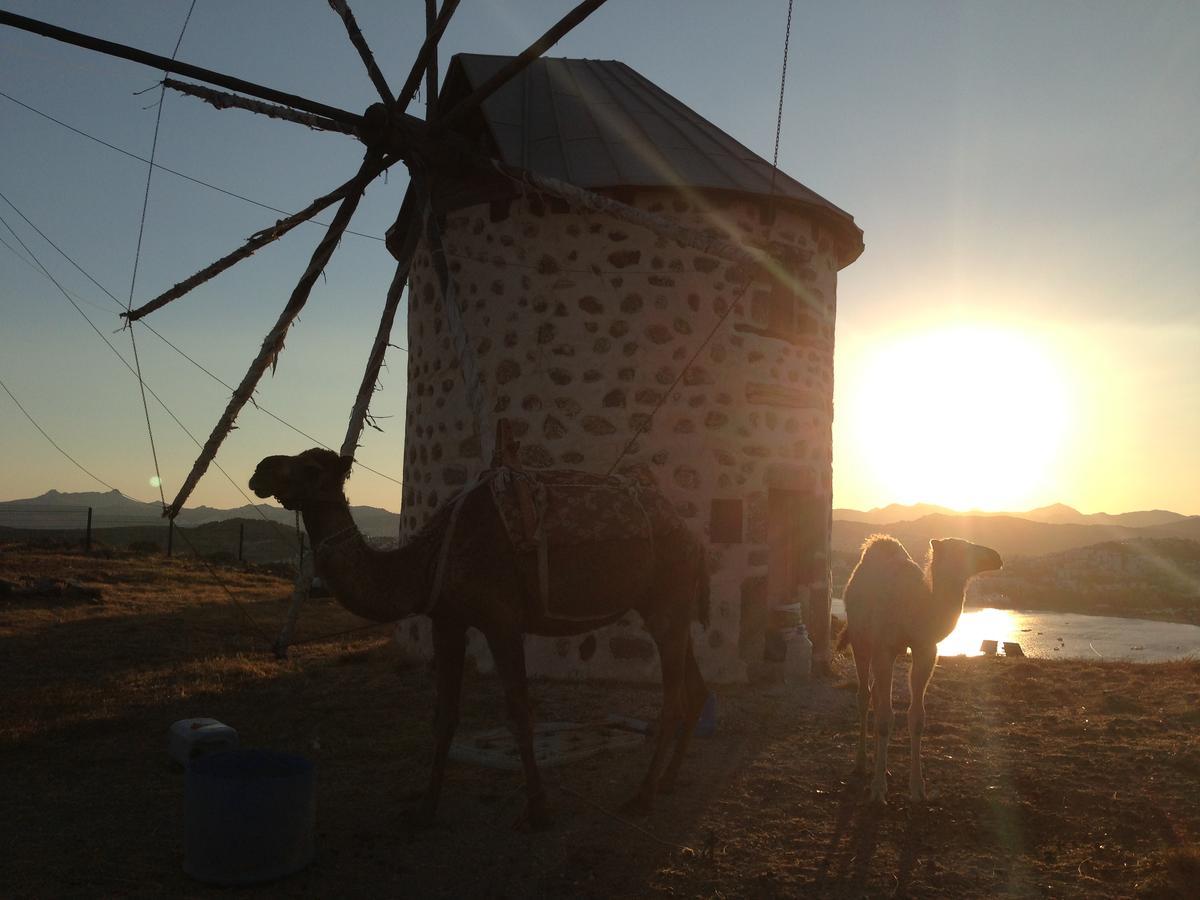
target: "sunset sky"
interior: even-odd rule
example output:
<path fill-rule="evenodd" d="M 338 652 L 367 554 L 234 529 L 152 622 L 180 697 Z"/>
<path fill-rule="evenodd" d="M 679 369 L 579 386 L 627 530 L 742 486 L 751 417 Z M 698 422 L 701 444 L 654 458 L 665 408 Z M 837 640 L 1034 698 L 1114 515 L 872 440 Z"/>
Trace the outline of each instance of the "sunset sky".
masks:
<path fill-rule="evenodd" d="M 1063 501 L 1086 512 L 1163 508 L 1200 515 L 1200 44 L 1200 5 L 1193 2 L 798 2 L 794 12 L 780 153 L 781 168 L 853 215 L 865 232 L 866 252 L 839 278 L 834 449 L 835 505 L 864 508 L 898 502 L 1014 510 Z M 15 100 L 139 157 L 150 154 L 158 102 L 155 71 L 0 27 L 0 195 L 0 245 L 0 379 L 56 441 L 99 477 L 140 500 L 158 497 L 137 383 L 21 247 L 22 240 L 122 355 L 131 355 L 115 303 L 36 234 L 19 211 L 124 305 L 130 294 L 147 165 L 44 119 Z M 787 1 L 612 0 L 548 55 L 622 60 L 769 160 L 773 147 Z M 327 444 L 339 445 L 394 264 L 378 239 L 394 218 L 407 181 L 400 167 L 369 190 L 347 236 L 289 338 L 276 375 L 262 382 L 258 403 Z M 349 177 L 362 155 L 357 142 L 170 95 L 164 102 L 156 162 L 263 204 L 292 212 Z M 373 102 L 375 92 L 325 0 L 241 3 L 197 0 L 178 58 L 355 111 Z M 226 383 L 239 381 L 322 232 L 308 225 L 147 321 Z M 133 302 L 143 302 L 226 252 L 279 215 L 159 170 L 152 181 Z M 170 56 L 191 0 L 103 3 L 0 0 L 0 8 Z M 62 458 L 0 391 L 0 499 L 103 488 Z M 465 1 L 442 44 L 442 68 L 452 52 L 516 53 L 574 4 L 545 0 Z M 141 328 L 137 345 L 147 382 L 201 442 L 222 410 L 229 392 Z M 394 89 L 401 83 L 423 35 L 423 2 L 356 2 L 354 10 Z M 405 354 L 393 349 L 373 408 L 385 432 L 367 432 L 359 459 L 378 471 L 402 479 Z M 217 460 L 240 488 L 265 454 L 300 451 L 312 443 L 249 406 Z M 150 409 L 168 501 L 192 464 L 197 447 L 152 400 Z M 349 484 L 352 502 L 399 509 L 399 485 L 359 470 Z M 245 498 L 213 468 L 188 505 L 236 506 Z"/>

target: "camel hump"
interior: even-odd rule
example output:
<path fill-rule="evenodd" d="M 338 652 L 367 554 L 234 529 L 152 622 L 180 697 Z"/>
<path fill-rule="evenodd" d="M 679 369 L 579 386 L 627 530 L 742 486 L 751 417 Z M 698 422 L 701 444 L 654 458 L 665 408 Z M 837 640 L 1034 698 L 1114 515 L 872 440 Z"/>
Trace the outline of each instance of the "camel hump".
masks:
<path fill-rule="evenodd" d="M 863 545 L 859 564 L 893 562 L 912 562 L 911 557 L 900 542 L 894 537 L 884 534 L 875 534 L 868 537 Z"/>

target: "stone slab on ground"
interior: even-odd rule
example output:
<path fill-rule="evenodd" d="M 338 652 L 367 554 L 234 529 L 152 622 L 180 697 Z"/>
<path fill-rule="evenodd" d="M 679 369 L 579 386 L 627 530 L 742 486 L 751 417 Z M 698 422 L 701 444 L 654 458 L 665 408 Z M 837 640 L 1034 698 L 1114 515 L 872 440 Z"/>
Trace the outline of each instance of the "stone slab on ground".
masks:
<path fill-rule="evenodd" d="M 534 725 L 534 752 L 539 767 L 552 767 L 595 755 L 606 750 L 618 750 L 641 746 L 646 740 L 645 735 L 609 722 L 576 723 L 568 722 L 547 722 Z M 508 727 L 499 727 L 454 741 L 448 753 L 451 759 L 499 769 L 517 771 L 521 769 L 520 756 L 514 739 Z"/>

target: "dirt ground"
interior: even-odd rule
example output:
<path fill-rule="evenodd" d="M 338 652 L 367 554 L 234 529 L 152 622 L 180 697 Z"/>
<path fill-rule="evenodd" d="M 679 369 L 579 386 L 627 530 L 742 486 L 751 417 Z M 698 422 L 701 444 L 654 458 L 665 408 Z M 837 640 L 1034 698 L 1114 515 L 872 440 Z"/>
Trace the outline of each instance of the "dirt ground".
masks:
<path fill-rule="evenodd" d="M 523 803 L 520 775 L 451 762 L 437 826 L 411 829 L 405 816 L 428 775 L 432 682 L 424 668 L 403 668 L 380 630 L 301 645 L 283 664 L 272 659 L 257 631 L 273 636 L 284 614 L 289 584 L 269 575 L 222 569 L 219 574 L 250 620 L 199 563 L 130 556 L 92 557 L 0 546 L 0 772 L 0 894 L 14 897 L 215 895 L 183 873 L 183 776 L 167 760 L 167 728 L 181 717 L 213 716 L 238 728 L 243 746 L 295 751 L 317 761 L 317 859 L 307 870 L 271 884 L 237 890 L 237 896 L 323 897 L 752 897 L 1190 896 L 1200 877 L 1200 661 L 1153 665 L 993 658 L 942 660 L 931 684 L 925 751 L 927 779 L 942 799 L 925 807 L 906 798 L 907 736 L 901 695 L 888 807 L 866 804 L 864 782 L 849 776 L 856 732 L 851 665 L 839 658 L 837 678 L 786 687 L 717 686 L 718 732 L 694 743 L 676 794 L 662 797 L 654 814 L 630 823 L 614 813 L 642 775 L 647 748 L 614 751 L 546 772 L 555 820 L 550 832 L 513 830 Z M 589 721 L 612 713 L 652 720 L 659 704 L 657 685 L 535 683 L 532 688 L 540 720 Z M 503 725 L 503 695 L 493 678 L 471 674 L 466 681 L 460 735 Z M 317 600 L 300 620 L 300 638 L 363 624 L 326 600 Z"/>

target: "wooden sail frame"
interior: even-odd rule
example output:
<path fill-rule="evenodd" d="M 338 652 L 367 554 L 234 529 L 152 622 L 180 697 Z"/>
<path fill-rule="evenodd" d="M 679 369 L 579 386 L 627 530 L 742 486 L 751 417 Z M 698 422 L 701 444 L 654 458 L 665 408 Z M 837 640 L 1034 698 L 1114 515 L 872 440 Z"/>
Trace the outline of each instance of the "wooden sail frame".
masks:
<path fill-rule="evenodd" d="M 327 0 L 345 28 L 380 98 L 361 115 L 231 76 L 0 10 L 0 23 L 200 81 L 200 86 L 167 78 L 165 86 L 224 108 L 237 108 L 315 128 L 350 134 L 367 146 L 366 157 L 357 175 L 296 213 L 258 232 L 241 246 L 138 308 L 121 314 L 131 323 L 179 298 L 338 202 L 339 210 L 288 301 L 210 435 L 174 500 L 164 510 L 164 515 L 174 519 L 209 466 L 265 371 L 278 359 L 286 333 L 305 302 L 317 275 L 328 262 L 363 192 L 376 177 L 399 160 L 415 175 L 416 208 L 406 206 L 389 235 L 388 248 L 396 259 L 397 267 L 350 417 L 341 454 L 352 457 L 363 428 L 413 254 L 422 234 L 436 246 L 440 241 L 440 222 L 432 203 L 436 173 L 448 168 L 497 174 L 564 201 L 574 209 L 604 213 L 710 255 L 750 267 L 750 273 L 778 270 L 769 253 L 634 207 L 617 200 L 477 153 L 452 128 L 607 1 L 583 0 L 482 85 L 435 119 L 420 120 L 405 111 L 424 78 L 431 94 L 436 90 L 437 47 L 458 5 L 458 0 L 443 0 L 439 11 L 434 0 L 426 3 L 426 37 L 398 94 L 391 91 L 346 1 Z M 471 403 L 476 428 L 484 442 L 492 436 L 479 403 Z M 444 298 L 455 295 L 447 268 L 435 266 Z M 474 352 L 462 335 L 455 342 L 461 356 Z M 468 379 L 479 367 L 465 358 L 461 368 Z M 469 398 L 478 394 L 478 385 L 467 385 Z M 452 334 L 456 317 L 448 310 Z"/>

